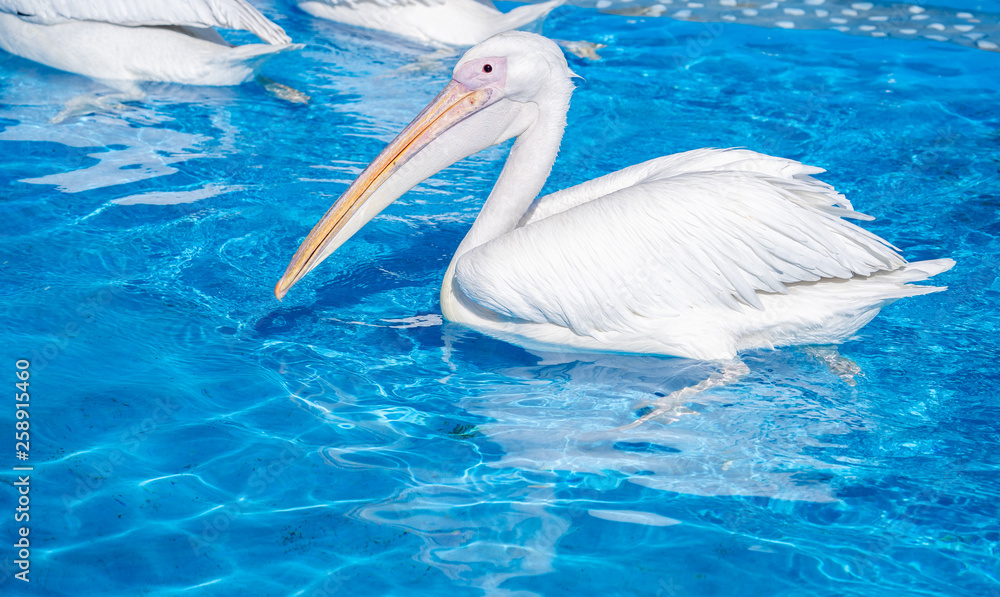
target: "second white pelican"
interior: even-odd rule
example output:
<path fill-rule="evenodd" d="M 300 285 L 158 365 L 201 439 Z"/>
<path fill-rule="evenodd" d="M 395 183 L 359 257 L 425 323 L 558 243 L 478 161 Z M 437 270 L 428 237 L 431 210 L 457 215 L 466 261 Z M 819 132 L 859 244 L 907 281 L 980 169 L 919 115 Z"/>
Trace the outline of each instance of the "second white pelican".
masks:
<path fill-rule="evenodd" d="M 551 0 L 537 4 L 518 6 L 506 13 L 500 12 L 490 0 L 299 0 L 299 7 L 311 15 L 358 27 L 384 31 L 429 44 L 441 44 L 453 46 L 472 46 L 500 32 L 523 27 L 542 19 L 553 9 L 562 4 L 565 0 Z"/>
<path fill-rule="evenodd" d="M 573 76 L 557 44 L 537 35 L 511 31 L 494 37 L 469 50 L 455 67 L 452 81 L 349 186 L 302 243 L 275 289 L 278 298 L 395 199 L 432 174 L 484 148 L 517 137 L 503 171 L 473 225 L 451 261 L 440 292 L 444 318 L 527 347 L 567 346 L 579 349 L 661 354 L 709 360 L 729 360 L 742 350 L 797 344 L 833 344 L 847 339 L 895 299 L 944 290 L 940 287 L 908 285 L 952 268 L 950 258 L 908 263 L 888 242 L 844 219 L 872 219 L 854 211 L 845 197 L 811 176 L 823 170 L 745 150 L 702 149 L 651 160 L 536 200 L 554 162 L 565 127 Z"/>
<path fill-rule="evenodd" d="M 262 60 L 277 52 L 296 47 L 282 29 L 244 0 L 0 0 L 0 48 L 13 54 L 62 70 L 104 80 L 169 82 L 200 85 L 235 85 L 249 80 Z M 221 37 L 214 27 L 249 31 L 267 43 L 234 46 Z"/>

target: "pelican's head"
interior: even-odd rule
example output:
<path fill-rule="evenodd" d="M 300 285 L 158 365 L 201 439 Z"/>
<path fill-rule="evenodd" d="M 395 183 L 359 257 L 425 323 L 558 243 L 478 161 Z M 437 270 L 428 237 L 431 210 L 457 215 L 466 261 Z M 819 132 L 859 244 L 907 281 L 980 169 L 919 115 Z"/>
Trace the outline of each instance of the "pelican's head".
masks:
<path fill-rule="evenodd" d="M 467 51 L 453 69 L 453 81 L 466 86 L 469 90 L 491 89 L 505 98 L 522 103 L 546 101 L 548 95 L 562 91 L 571 93 L 573 87 L 567 83 L 574 75 L 568 66 L 562 51 L 555 42 L 539 35 L 518 31 L 509 31 L 492 37 Z"/>
<path fill-rule="evenodd" d="M 455 66 L 451 82 L 370 164 L 331 207 L 302 243 L 275 288 L 275 294 L 280 300 L 293 285 L 326 258 L 383 209 L 421 181 L 463 158 L 523 133 L 535 124 L 541 111 L 561 110 L 564 117 L 573 87 L 571 81 L 573 76 L 559 47 L 553 42 L 539 35 L 514 31 L 497 35 L 470 49 Z"/>

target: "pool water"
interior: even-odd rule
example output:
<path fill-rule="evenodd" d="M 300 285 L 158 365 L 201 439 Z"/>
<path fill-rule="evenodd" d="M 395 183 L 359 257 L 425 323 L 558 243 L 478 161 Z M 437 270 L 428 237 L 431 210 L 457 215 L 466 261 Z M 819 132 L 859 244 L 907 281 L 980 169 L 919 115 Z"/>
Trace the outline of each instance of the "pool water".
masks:
<path fill-rule="evenodd" d="M 303 236 L 356 174 L 446 82 L 455 59 L 406 42 L 315 20 L 283 3 L 262 5 L 305 49 L 271 59 L 261 74 L 311 97 L 307 105 L 285 100 L 259 83 L 219 89 L 147 84 L 144 100 L 51 123 L 72 99 L 109 93 L 98 83 L 0 53 L 0 128 L 2 367 L 13 385 L 17 359 L 31 359 L 31 449 L 28 463 L 15 460 L 10 436 L 4 450 L 0 584 L 4 595 L 448 595 L 643 595 L 1000 596 L 1000 367 L 1000 54 L 957 43 L 596 13 L 586 8 L 559 7 L 543 25 L 549 38 L 605 44 L 598 61 L 568 56 L 578 80 L 562 150 L 546 189 L 555 190 L 652 157 L 700 147 L 742 146 L 827 168 L 826 179 L 877 220 L 865 226 L 891 241 L 911 260 L 952 257 L 958 265 L 936 279 L 950 290 L 893 304 L 838 351 L 861 370 L 852 379 L 831 351 L 794 348 L 742 354 L 750 373 L 737 383 L 692 397 L 652 422 L 620 432 L 647 403 L 717 372 L 714 364 L 638 355 L 535 354 L 442 321 L 437 292 L 445 267 L 502 167 L 506 147 L 492 148 L 436 175 L 396 202 L 278 303 L 271 291 Z M 31 471 L 31 583 L 13 579 L 16 540 L 14 467 L 28 464 Z M 0 408 L 3 429 L 14 427 L 14 401 Z"/>

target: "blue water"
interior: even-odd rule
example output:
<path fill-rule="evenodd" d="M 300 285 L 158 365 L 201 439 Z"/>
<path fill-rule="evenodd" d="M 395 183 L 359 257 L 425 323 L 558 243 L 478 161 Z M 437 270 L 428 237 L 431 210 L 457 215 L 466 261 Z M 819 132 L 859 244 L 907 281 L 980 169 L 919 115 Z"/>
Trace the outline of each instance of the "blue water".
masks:
<path fill-rule="evenodd" d="M 738 383 L 691 398 L 667 416 L 627 432 L 618 431 L 646 401 L 694 383 L 716 370 L 709 364 L 646 355 L 536 355 L 441 321 L 437 290 L 445 267 L 501 168 L 505 148 L 494 148 L 444 171 L 398 201 L 278 303 L 271 289 L 304 235 L 363 165 L 447 82 L 454 57 L 430 58 L 421 46 L 317 21 L 286 6 L 264 5 L 305 50 L 277 56 L 262 74 L 312 97 L 306 106 L 282 100 L 255 82 L 226 90 L 150 84 L 146 98 L 119 109 L 48 123 L 74 97 L 108 91 L 97 83 L 0 53 L 0 291 L 4 307 L 0 370 L 13 385 L 19 357 L 31 363 L 31 584 L 12 579 L 15 535 L 14 440 L 4 430 L 0 583 L 4 595 L 507 595 L 643 595 L 1000 596 L 1000 396 L 1000 106 L 1000 55 L 948 43 L 855 37 L 829 31 L 800 31 L 622 17 L 565 7 L 552 14 L 543 31 L 552 38 L 605 43 L 599 62 L 569 57 L 579 79 L 563 148 L 547 187 L 550 191 L 656 156 L 704 146 L 743 146 L 828 168 L 823 177 L 878 220 L 865 226 L 895 243 L 910 260 L 953 257 L 958 266 L 937 278 L 949 291 L 897 302 L 839 350 L 862 370 L 851 385 L 808 350 L 790 349 L 745 353 L 750 374 Z M 0 428 L 13 431 L 14 401 L 8 398 Z"/>

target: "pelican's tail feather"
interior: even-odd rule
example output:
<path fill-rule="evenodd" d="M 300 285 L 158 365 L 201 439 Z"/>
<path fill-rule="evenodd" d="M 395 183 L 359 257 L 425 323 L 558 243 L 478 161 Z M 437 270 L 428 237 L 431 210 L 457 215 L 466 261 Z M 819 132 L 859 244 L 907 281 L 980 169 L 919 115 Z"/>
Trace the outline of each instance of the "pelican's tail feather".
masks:
<path fill-rule="evenodd" d="M 899 270 L 900 275 L 905 275 L 907 278 L 906 282 L 922 281 L 951 269 L 956 263 L 953 259 L 947 258 L 936 259 L 909 263 Z"/>
<path fill-rule="evenodd" d="M 951 269 L 955 264 L 954 259 L 943 258 L 909 263 L 896 270 L 878 275 L 887 281 L 891 281 L 899 286 L 898 290 L 890 299 L 922 295 L 947 290 L 947 286 L 917 286 L 910 283 L 923 281 Z"/>
<path fill-rule="evenodd" d="M 951 259 L 944 258 L 904 264 L 896 269 L 845 279 L 826 279 L 816 282 L 797 283 L 790 286 L 788 295 L 768 293 L 760 296 L 766 310 L 727 315 L 732 329 L 736 330 L 736 350 L 804 344 L 838 344 L 852 337 L 885 307 L 900 299 L 944 291 L 948 287 L 911 284 L 926 280 L 953 267 L 956 263 Z"/>
<path fill-rule="evenodd" d="M 252 78 L 265 61 L 275 54 L 291 50 L 296 50 L 302 48 L 302 44 L 271 45 L 267 44 L 250 44 L 228 48 L 224 51 L 216 53 L 211 62 L 212 68 L 207 68 L 197 76 L 197 84 L 208 85 L 233 85 L 248 81 Z"/>
<path fill-rule="evenodd" d="M 263 44 L 246 44 L 248 45 L 233 46 L 226 51 L 218 54 L 218 59 L 222 61 L 235 63 L 240 62 L 255 61 L 259 59 L 269 57 L 275 54 L 291 50 L 295 50 L 303 48 L 304 44 L 285 44 L 281 45 Z"/>

